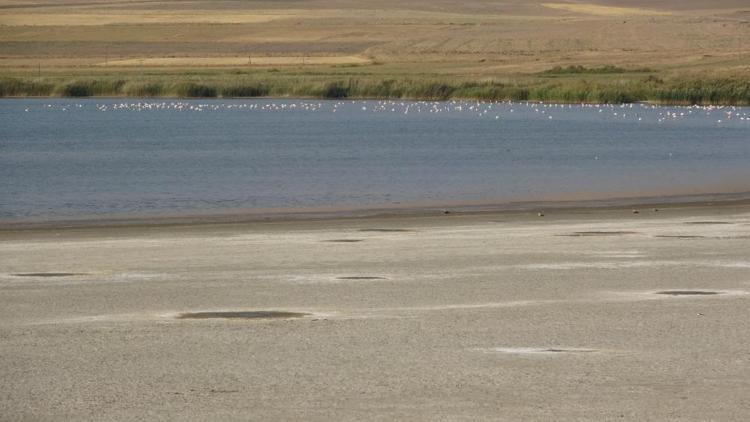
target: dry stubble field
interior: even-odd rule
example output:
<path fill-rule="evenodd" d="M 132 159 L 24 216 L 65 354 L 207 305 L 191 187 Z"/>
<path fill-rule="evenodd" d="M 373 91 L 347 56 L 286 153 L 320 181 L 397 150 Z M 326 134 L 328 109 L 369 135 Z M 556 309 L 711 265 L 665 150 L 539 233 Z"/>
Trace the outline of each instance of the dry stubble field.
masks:
<path fill-rule="evenodd" d="M 745 0 L 691 1 L 663 0 L 655 1 L 593 0 L 589 3 L 563 0 L 451 1 L 350 1 L 322 0 L 300 1 L 101 1 L 0 0 L 0 72 L 7 77 L 32 78 L 115 77 L 146 78 L 156 75 L 195 74 L 226 78 L 238 74 L 262 76 L 272 72 L 278 75 L 377 78 L 441 77 L 472 81 L 504 81 L 533 78 L 553 67 L 581 66 L 592 68 L 608 65 L 627 70 L 646 68 L 661 78 L 745 78 L 750 72 L 750 34 L 750 6 Z"/>

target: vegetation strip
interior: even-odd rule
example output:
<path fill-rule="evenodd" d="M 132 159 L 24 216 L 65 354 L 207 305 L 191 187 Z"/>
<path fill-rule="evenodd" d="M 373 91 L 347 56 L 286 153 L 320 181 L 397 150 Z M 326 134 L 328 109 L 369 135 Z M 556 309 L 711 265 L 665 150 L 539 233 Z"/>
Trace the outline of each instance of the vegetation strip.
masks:
<path fill-rule="evenodd" d="M 607 79 L 588 79 L 579 75 L 590 75 L 585 71 L 577 72 L 577 68 L 570 71 L 579 76 L 573 78 L 543 77 L 512 82 L 452 80 L 437 77 L 424 79 L 357 77 L 335 79 L 321 75 L 275 75 L 271 72 L 242 75 L 208 75 L 204 77 L 189 75 L 159 75 L 118 77 L 110 76 L 76 78 L 56 77 L 38 78 L 8 77 L 0 78 L 0 97 L 136 97 L 231 98 L 288 97 L 337 99 L 348 98 L 443 100 L 456 99 L 533 101 L 571 103 L 618 103 L 647 102 L 678 105 L 694 104 L 735 105 L 750 105 L 750 79 L 730 78 L 708 79 L 675 79 L 663 80 L 652 75 L 647 76 Z M 551 69 L 551 76 L 569 71 Z"/>

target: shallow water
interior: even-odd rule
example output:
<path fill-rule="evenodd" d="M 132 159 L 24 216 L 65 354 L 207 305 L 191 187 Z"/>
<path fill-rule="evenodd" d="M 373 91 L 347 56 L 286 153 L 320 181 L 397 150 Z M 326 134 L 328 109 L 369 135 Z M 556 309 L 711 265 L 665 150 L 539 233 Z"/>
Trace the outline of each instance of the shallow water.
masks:
<path fill-rule="evenodd" d="M 0 108 L 0 218 L 33 218 L 248 208 L 291 208 L 325 206 L 359 206 L 422 203 L 492 202 L 590 197 L 674 194 L 750 190 L 750 109 L 631 106 L 565 106 L 518 103 L 259 100 L 137 100 L 3 99 Z"/>

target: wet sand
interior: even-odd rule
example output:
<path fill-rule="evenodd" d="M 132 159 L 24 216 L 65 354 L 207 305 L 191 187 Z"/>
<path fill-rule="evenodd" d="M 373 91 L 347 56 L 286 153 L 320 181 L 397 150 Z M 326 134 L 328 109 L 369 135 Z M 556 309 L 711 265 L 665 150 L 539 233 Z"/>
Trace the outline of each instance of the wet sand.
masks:
<path fill-rule="evenodd" d="M 648 208 L 568 209 L 546 210 L 543 218 L 533 211 L 330 219 L 322 220 L 195 224 L 4 227 L 0 238 L 0 420 L 443 420 L 747 420 L 750 416 L 750 204 L 715 204 Z"/>

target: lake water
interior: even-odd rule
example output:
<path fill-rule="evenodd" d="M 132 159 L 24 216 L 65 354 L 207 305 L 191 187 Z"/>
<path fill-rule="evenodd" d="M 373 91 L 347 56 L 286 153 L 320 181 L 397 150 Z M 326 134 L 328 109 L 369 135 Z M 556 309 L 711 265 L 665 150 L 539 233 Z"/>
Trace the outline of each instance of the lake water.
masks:
<path fill-rule="evenodd" d="M 337 206 L 366 208 L 375 205 L 478 202 L 497 203 L 512 201 L 750 191 L 750 108 L 653 107 L 649 105 L 599 106 L 453 102 L 266 100 L 233 100 L 5 99 L 0 101 L 0 219 L 14 219 L 246 209 Z"/>

